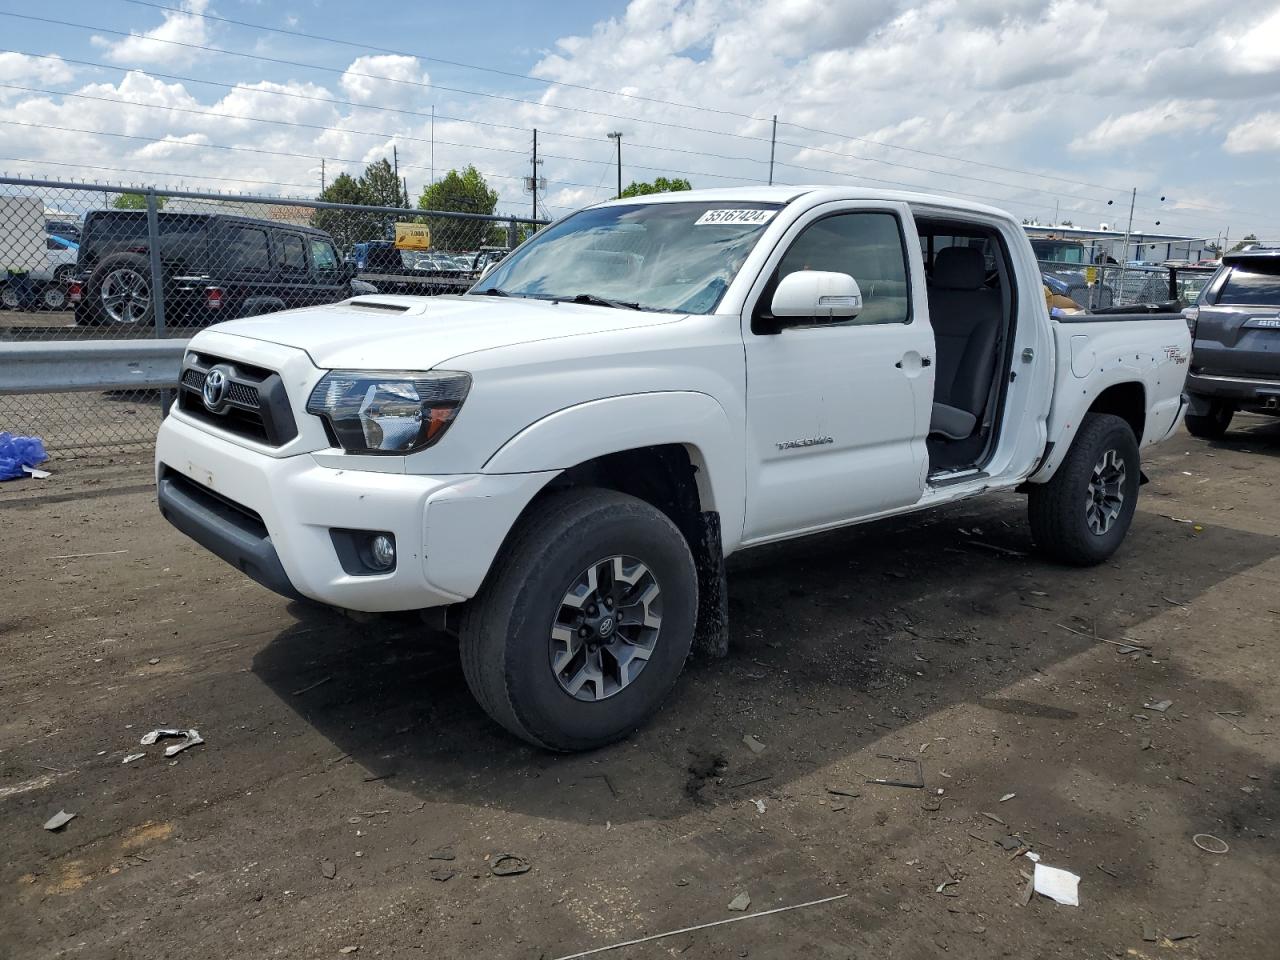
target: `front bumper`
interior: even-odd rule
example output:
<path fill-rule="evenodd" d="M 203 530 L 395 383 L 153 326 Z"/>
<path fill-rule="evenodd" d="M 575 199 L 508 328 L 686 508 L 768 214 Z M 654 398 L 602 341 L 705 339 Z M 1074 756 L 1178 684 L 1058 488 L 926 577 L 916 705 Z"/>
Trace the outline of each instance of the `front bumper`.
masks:
<path fill-rule="evenodd" d="M 321 465 L 311 453 L 274 458 L 203 430 L 177 415 L 164 420 L 157 438 L 156 463 L 159 502 L 162 513 L 175 527 L 264 586 L 290 598 L 303 597 L 346 609 L 375 612 L 418 609 L 455 603 L 475 596 L 506 535 L 523 510 L 554 473 L 428 476 L 362 471 Z M 352 529 L 393 533 L 397 547 L 396 567 L 385 574 L 351 574 L 343 567 L 331 531 Z M 323 451 L 331 462 L 334 451 Z"/>
<path fill-rule="evenodd" d="M 1214 374 L 1190 373 L 1187 378 L 1185 390 L 1191 397 L 1189 413 L 1202 414 L 1207 412 L 1207 399 L 1219 399 L 1231 401 L 1239 407 L 1273 413 L 1280 413 L 1280 379 L 1262 379 Z"/>

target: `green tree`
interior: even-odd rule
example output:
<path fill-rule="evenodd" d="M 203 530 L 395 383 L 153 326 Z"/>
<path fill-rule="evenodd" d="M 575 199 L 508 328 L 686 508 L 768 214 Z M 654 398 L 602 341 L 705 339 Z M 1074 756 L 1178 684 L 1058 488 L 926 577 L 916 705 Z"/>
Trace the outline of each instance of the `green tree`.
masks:
<path fill-rule="evenodd" d="M 140 193 L 124 193 L 117 197 L 112 205 L 115 209 L 124 210 L 143 210 L 147 209 L 146 196 Z M 168 198 L 163 196 L 157 196 L 157 209 L 163 209 Z"/>
<path fill-rule="evenodd" d="M 651 183 L 634 181 L 622 191 L 621 197 L 625 198 L 666 192 L 687 191 L 692 189 L 692 185 L 687 179 L 679 178 L 669 179 L 665 177 L 658 177 Z"/>
<path fill-rule="evenodd" d="M 1232 247 L 1230 252 L 1233 252 L 1241 250 L 1246 246 L 1252 243 L 1256 243 L 1259 240 L 1255 234 L 1249 233 Z"/>
<path fill-rule="evenodd" d="M 417 203 L 418 208 L 424 210 L 484 214 L 494 214 L 498 200 L 498 192 L 489 187 L 481 173 L 471 164 L 463 170 L 451 169 L 444 177 L 423 189 Z M 431 231 L 432 245 L 439 249 L 460 251 L 473 250 L 482 245 L 505 245 L 507 239 L 505 226 L 480 222 L 428 216 L 419 220 L 427 223 Z"/>
<path fill-rule="evenodd" d="M 409 206 L 409 201 L 390 163 L 384 159 L 369 164 L 358 179 L 344 173 L 336 177 L 320 194 L 318 199 L 327 202 L 366 206 L 403 208 Z M 354 243 L 389 238 L 395 217 L 389 214 L 348 210 L 319 209 L 312 217 L 312 225 L 329 233 L 343 251 L 349 250 Z"/>

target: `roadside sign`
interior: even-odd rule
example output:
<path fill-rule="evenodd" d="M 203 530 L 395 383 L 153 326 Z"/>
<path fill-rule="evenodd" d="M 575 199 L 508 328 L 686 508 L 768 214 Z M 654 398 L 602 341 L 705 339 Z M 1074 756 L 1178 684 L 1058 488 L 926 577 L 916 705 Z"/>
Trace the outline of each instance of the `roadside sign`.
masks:
<path fill-rule="evenodd" d="M 401 250 L 428 250 L 431 246 L 430 228 L 425 224 L 403 223 L 395 223 L 394 248 Z"/>
<path fill-rule="evenodd" d="M 1093 266 L 1088 266 L 1085 271 L 1086 282 L 1090 285 L 1095 283 L 1097 279 L 1097 268 Z"/>

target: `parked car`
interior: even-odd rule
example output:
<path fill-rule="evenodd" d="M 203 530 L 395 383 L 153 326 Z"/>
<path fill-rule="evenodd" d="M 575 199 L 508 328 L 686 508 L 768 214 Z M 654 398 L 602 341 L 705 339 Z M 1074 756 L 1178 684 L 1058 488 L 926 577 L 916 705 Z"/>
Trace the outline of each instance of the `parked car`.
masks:
<path fill-rule="evenodd" d="M 1193 352 L 1187 386 L 1190 402 L 1185 424 L 1194 436 L 1218 439 L 1225 434 L 1237 409 L 1280 416 L 1280 249 L 1257 249 L 1224 254 L 1221 266 L 1201 292 L 1196 305 L 1183 311 L 1193 332 Z"/>
<path fill-rule="evenodd" d="M 360 611 L 435 610 L 439 624 L 458 631 L 465 679 L 484 709 L 510 732 L 544 748 L 575 751 L 609 743 L 641 725 L 671 690 L 695 641 L 705 653 L 723 653 L 728 640 L 725 557 L 740 550 L 999 491 L 1026 491 L 1032 535 L 1045 554 L 1071 564 L 1099 564 L 1117 551 L 1133 519 L 1141 474 L 1140 450 L 1169 436 L 1180 420 L 1190 334 L 1180 314 L 1049 318 L 1035 256 L 1018 220 L 991 207 L 930 195 L 794 186 L 696 191 L 613 201 L 567 216 L 515 249 L 464 296 L 379 296 L 199 331 L 190 342 L 176 404 L 159 429 L 156 452 L 159 509 L 176 528 L 280 594 Z"/>
<path fill-rule="evenodd" d="M 165 323 L 169 326 L 196 326 L 231 318 L 250 317 L 291 308 L 331 303 L 351 297 L 352 270 L 340 261 L 330 235 L 317 229 L 232 215 L 171 213 L 158 214 L 160 256 L 164 278 Z M 86 214 L 75 275 L 69 289 L 78 325 L 151 323 L 154 311 L 146 212 L 103 209 Z"/>
<path fill-rule="evenodd" d="M 50 310 L 63 310 L 68 304 L 68 285 L 75 272 L 79 246 L 73 241 L 63 237 L 50 234 L 45 239 L 44 263 L 28 272 L 25 285 L 7 284 L 0 288 L 0 305 L 7 309 L 35 308 L 40 307 Z"/>

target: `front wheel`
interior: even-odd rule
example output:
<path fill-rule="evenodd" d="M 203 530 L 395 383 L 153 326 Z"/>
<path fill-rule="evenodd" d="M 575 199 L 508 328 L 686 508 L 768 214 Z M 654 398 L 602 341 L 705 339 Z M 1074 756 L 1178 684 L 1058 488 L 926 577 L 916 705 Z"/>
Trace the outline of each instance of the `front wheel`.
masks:
<path fill-rule="evenodd" d="M 626 736 L 655 712 L 675 684 L 691 648 L 697 612 L 697 575 L 686 538 L 665 514 L 641 500 L 613 491 L 583 487 L 549 495 L 514 530 L 479 594 L 468 604 L 461 625 L 461 657 L 467 684 L 486 713 L 512 733 L 547 750 L 572 751 L 596 748 Z"/>
<path fill-rule="evenodd" d="M 1033 486 L 1029 496 L 1029 517 L 1033 539 L 1041 550 L 1058 561 L 1082 566 L 1102 563 L 1114 553 L 1126 535 L 1133 519 L 1140 480 L 1140 461 L 1137 441 L 1129 424 L 1121 418 L 1110 414 L 1087 414 L 1063 462 L 1048 483 Z"/>
<path fill-rule="evenodd" d="M 1222 400 L 1209 400 L 1207 413 L 1200 415 L 1186 414 L 1185 423 L 1189 433 L 1193 436 L 1205 439 L 1221 439 L 1227 431 L 1234 415 L 1234 409 L 1230 403 Z"/>

